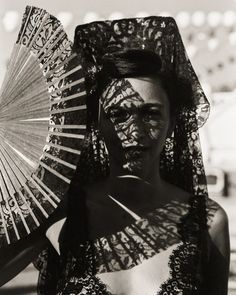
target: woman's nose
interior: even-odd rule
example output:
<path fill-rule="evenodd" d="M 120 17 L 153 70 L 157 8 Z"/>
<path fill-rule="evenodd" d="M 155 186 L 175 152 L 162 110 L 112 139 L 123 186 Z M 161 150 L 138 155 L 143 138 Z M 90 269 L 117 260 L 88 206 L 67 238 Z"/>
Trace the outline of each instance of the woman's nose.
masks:
<path fill-rule="evenodd" d="M 145 140 L 145 139 L 147 135 L 145 131 L 145 125 L 144 123 L 139 116 L 135 115 L 131 116 L 133 117 L 130 123 L 130 139 L 134 140 L 132 141 L 137 141 L 139 142 Z"/>

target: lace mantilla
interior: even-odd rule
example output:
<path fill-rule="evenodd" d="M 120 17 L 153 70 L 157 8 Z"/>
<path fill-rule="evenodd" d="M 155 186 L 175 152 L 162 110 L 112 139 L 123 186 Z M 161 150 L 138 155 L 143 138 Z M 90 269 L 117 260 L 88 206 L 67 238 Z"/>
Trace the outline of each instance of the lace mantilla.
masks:
<path fill-rule="evenodd" d="M 167 206 L 161 209 L 148 214 L 148 219 L 144 218 L 126 228 L 132 228 L 134 224 L 143 229 L 149 225 L 150 229 L 153 234 L 153 223 L 158 222 L 154 220 L 156 219 L 160 221 L 163 217 L 162 212 L 168 213 L 170 222 L 168 222 L 169 232 L 173 231 L 174 235 L 169 235 L 168 240 L 169 245 L 174 244 L 180 239 L 181 243 L 173 251 L 169 261 L 170 278 L 162 284 L 157 292 L 158 295 L 168 295 L 199 294 L 199 288 L 201 281 L 201 262 L 207 259 L 202 250 L 202 238 L 205 234 L 206 226 L 206 217 L 209 225 L 220 205 L 211 200 L 207 201 L 207 208 L 205 208 L 205 202 L 204 198 L 199 198 L 194 197 L 189 205 L 181 207 L 176 206 L 175 202 L 171 203 L 168 210 Z M 38 261 L 37 266 L 40 271 L 40 282 L 38 292 L 39 295 L 69 295 L 94 294 L 88 292 L 104 292 L 102 293 L 93 293 L 98 294 L 111 295 L 106 290 L 103 283 L 95 277 L 96 273 L 99 268 L 101 272 L 106 267 L 105 262 L 113 263 L 120 268 L 120 264 L 114 259 L 114 253 L 110 250 L 107 254 L 106 259 L 95 261 L 99 264 L 97 269 L 94 268 L 95 259 L 94 258 L 94 247 L 89 243 L 80 248 L 81 259 L 75 257 L 69 252 L 61 263 L 61 266 L 55 255 L 48 255 L 45 250 Z M 159 229 L 163 234 L 159 241 L 163 240 L 163 245 L 159 244 L 159 250 L 155 247 L 157 251 L 162 251 L 166 245 L 166 232 L 164 229 L 166 225 Z M 180 220 L 178 212 L 189 212 L 181 218 L 181 225 L 179 229 L 179 234 L 176 234 L 176 226 L 171 226 Z M 135 265 L 134 260 L 129 258 L 126 265 L 127 269 Z M 155 251 L 153 247 L 149 247 L 149 256 L 154 255 Z M 146 259 L 140 255 L 139 260 L 135 263 L 140 263 Z M 61 268 L 62 274 L 57 274 Z M 94 242 L 95 247 L 98 240 Z M 49 294 L 47 290 L 51 290 Z M 52 291 L 54 285 L 54 292 Z M 49 267 L 46 267 L 47 263 Z"/>
<path fill-rule="evenodd" d="M 178 228 L 180 221 L 180 216 L 184 214 L 188 211 L 188 204 L 180 204 L 176 201 L 174 201 L 169 204 L 157 209 L 153 212 L 147 214 L 146 218 L 141 219 L 123 229 L 123 230 L 109 236 L 98 239 L 93 243 L 94 255 L 94 263 L 96 266 L 96 273 L 110 272 L 129 269 L 152 257 L 156 254 L 181 241 L 181 239 Z"/>
<path fill-rule="evenodd" d="M 161 58 L 165 70 L 174 70 L 178 77 L 182 77 L 191 82 L 194 94 L 192 98 L 194 106 L 191 112 L 189 109 L 184 111 L 183 116 L 189 118 L 189 130 L 195 130 L 205 122 L 209 114 L 209 105 L 195 72 L 192 67 L 186 52 L 180 35 L 175 20 L 170 17 L 153 16 L 144 18 L 135 18 L 96 22 L 77 26 L 74 39 L 75 49 L 84 62 L 88 69 L 89 92 L 93 92 L 96 86 L 96 73 L 100 70 L 103 56 L 112 54 L 114 52 L 125 49 L 136 49 L 149 50 L 158 54 Z M 197 117 L 197 122 L 190 119 Z"/>
<path fill-rule="evenodd" d="M 109 294 L 104 285 L 100 280 L 96 278 L 96 274 L 106 272 L 118 271 L 122 269 L 129 269 L 141 263 L 145 260 L 166 249 L 172 245 L 179 244 L 179 246 L 173 250 L 169 260 L 170 276 L 168 280 L 162 284 L 157 294 L 161 295 L 194 294 L 199 294 L 201 279 L 202 237 L 206 232 L 206 214 L 205 201 L 204 197 L 191 197 L 189 204 L 185 204 L 174 201 L 150 213 L 145 217 L 126 227 L 121 231 L 109 236 L 98 239 L 81 246 L 77 257 L 72 256 L 69 252 L 63 263 L 64 270 L 58 285 L 57 284 L 58 295 Z M 94 292 L 104 292 L 102 293 L 92 293 Z"/>
<path fill-rule="evenodd" d="M 98 283 L 103 291 L 103 285 L 95 279 L 91 281 L 91 289 L 85 290 L 90 277 L 94 278 L 98 271 L 102 272 L 130 268 L 142 262 L 160 251 L 164 250 L 167 244 L 166 236 L 170 245 L 180 241 L 180 246 L 173 251 L 169 261 L 170 273 L 169 279 L 163 283 L 159 295 L 199 294 L 199 286 L 201 282 L 200 271 L 202 237 L 206 232 L 206 215 L 205 200 L 207 194 L 205 174 L 202 159 L 198 128 L 206 121 L 209 111 L 209 105 L 187 55 L 176 24 L 172 18 L 160 17 L 142 18 L 99 22 L 78 26 L 76 30 L 74 47 L 83 65 L 86 77 L 86 90 L 88 94 L 87 101 L 95 97 L 97 82 L 97 75 L 102 65 L 102 59 L 105 54 L 109 55 L 118 50 L 130 48 L 151 50 L 160 56 L 166 70 L 174 70 L 177 76 L 187 79 L 192 85 L 193 95 L 189 98 L 192 109 L 183 109 L 177 117 L 174 131 L 171 137 L 167 138 L 160 160 L 160 172 L 163 179 L 183 189 L 193 195 L 187 213 L 180 213 L 179 217 L 178 230 L 176 230 L 176 222 L 170 220 L 171 216 L 171 209 L 165 216 L 155 215 L 156 220 L 150 216 L 139 224 L 130 225 L 120 232 L 80 247 L 79 254 L 75 259 L 68 251 L 61 262 L 63 268 L 57 288 L 59 295 L 70 295 L 93 294 Z M 81 153 L 76 179 L 88 179 L 98 165 L 97 159 L 105 159 L 100 163 L 101 169 L 109 170 L 109 164 L 106 160 L 105 153 L 98 145 L 102 140 L 97 136 L 93 137 L 88 135 L 88 144 Z M 84 283 L 84 288 L 79 291 L 73 290 L 73 283 L 76 277 L 80 285 Z M 158 238 L 160 242 L 157 247 L 151 239 L 156 238 L 159 233 Z M 71 282 L 69 291 L 62 292 L 68 282 Z M 163 225 L 163 233 L 160 226 L 161 222 L 158 218 L 165 221 Z M 91 153 L 91 146 L 96 147 Z"/>
<path fill-rule="evenodd" d="M 206 203 L 204 198 L 200 196 L 191 200 L 189 213 L 182 217 L 182 230 L 181 234 L 183 242 L 178 248 L 174 250 L 170 258 L 169 264 L 170 270 L 170 278 L 166 282 L 161 285 L 159 295 L 165 295 L 169 294 L 174 295 L 184 295 L 182 294 L 191 295 L 200 294 L 201 274 L 200 272 L 203 248 L 202 249 L 203 236 L 206 232 L 207 226 Z"/>

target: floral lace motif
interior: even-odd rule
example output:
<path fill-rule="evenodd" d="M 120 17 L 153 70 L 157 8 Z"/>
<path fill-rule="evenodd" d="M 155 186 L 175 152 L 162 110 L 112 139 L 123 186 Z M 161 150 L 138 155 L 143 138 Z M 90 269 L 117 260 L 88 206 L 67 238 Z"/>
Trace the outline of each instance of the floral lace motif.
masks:
<path fill-rule="evenodd" d="M 98 279 L 94 276 L 88 276 L 78 278 L 76 277 L 71 277 L 67 283 L 66 284 L 62 291 L 58 292 L 57 295 L 108 295 L 112 295 L 106 290 L 106 286 Z"/>
<path fill-rule="evenodd" d="M 195 130 L 205 122 L 209 114 L 209 105 L 196 75 L 189 60 L 176 24 L 175 20 L 170 17 L 153 16 L 144 18 L 135 18 L 95 22 L 77 26 L 75 33 L 75 49 L 83 60 L 87 68 L 88 80 L 90 85 L 88 91 L 93 92 L 96 86 L 96 74 L 101 68 L 103 56 L 111 54 L 116 51 L 126 49 L 134 49 L 149 50 L 154 52 L 160 56 L 165 70 L 168 71 L 175 70 L 177 77 L 182 77 L 191 82 L 194 93 L 192 98 L 189 98 L 194 106 L 191 110 L 185 110 L 183 116 L 189 120 L 188 124 L 189 130 Z"/>
<path fill-rule="evenodd" d="M 188 295 L 199 294 L 201 279 L 201 263 L 205 259 L 202 249 L 202 238 L 206 234 L 207 226 L 206 222 L 210 223 L 212 218 L 219 207 L 216 203 L 211 200 L 207 202 L 208 206 L 206 209 L 204 197 L 193 197 L 189 206 L 173 202 L 169 205 L 148 214 L 147 218 L 140 220 L 132 225 L 128 226 L 122 231 L 114 235 L 91 242 L 81 246 L 79 255 L 76 259 L 71 253 L 67 253 L 67 257 L 62 264 L 62 273 L 59 278 L 55 279 L 55 270 L 57 264 L 51 259 L 51 266 L 53 266 L 52 272 L 41 271 L 40 281 L 45 285 L 38 294 L 41 295 L 70 295 L 99 294 L 110 295 L 105 286 L 95 275 L 99 272 L 109 271 L 108 267 L 112 268 L 110 271 L 121 270 L 120 260 L 123 262 L 123 269 L 129 269 L 147 259 L 171 245 L 181 241 L 178 247 L 173 250 L 169 260 L 170 277 L 159 287 L 158 295 Z M 157 237 L 159 242 L 155 247 L 151 246 L 146 248 L 146 256 L 144 256 L 142 251 L 137 252 L 137 245 L 133 250 L 137 253 L 130 255 L 131 251 L 125 252 L 124 250 L 120 252 L 120 247 L 117 239 L 113 247 L 108 249 L 103 257 L 96 257 L 97 253 L 103 248 L 96 248 L 100 240 L 107 239 L 110 241 L 112 237 L 116 238 L 119 233 L 121 235 L 128 230 L 134 227 L 147 231 L 145 237 L 149 236 L 153 238 Z M 38 268 L 46 267 L 43 263 L 50 263 L 48 256 L 44 254 L 41 258 L 41 266 L 38 262 Z M 47 293 L 48 285 L 53 284 L 57 287 L 58 293 Z M 133 237 L 132 242 L 139 243 L 140 239 L 139 234 Z M 131 241 L 124 238 L 124 245 L 128 248 Z M 164 220 L 163 228 L 155 226 L 162 220 Z M 170 221 L 166 224 L 166 213 Z M 164 229 L 168 227 L 168 232 Z M 158 237 L 158 233 L 162 236 Z M 54 280 L 50 281 L 54 276 Z M 178 231 L 176 229 L 178 224 Z M 119 259 L 116 258 L 120 255 Z"/>
<path fill-rule="evenodd" d="M 189 213 L 182 217 L 182 227 L 181 236 L 183 243 L 175 249 L 170 257 L 169 265 L 170 269 L 170 278 L 161 285 L 159 295 L 165 295 L 169 294 L 174 295 L 182 294 L 190 295 L 199 294 L 201 279 L 201 261 L 203 253 L 202 242 L 203 235 L 206 234 L 207 225 L 206 204 L 204 197 L 196 197 L 191 200 Z"/>
<path fill-rule="evenodd" d="M 74 63 L 73 68 L 79 66 L 78 61 L 72 58 L 72 45 L 58 20 L 44 10 L 31 6 L 27 6 L 23 18 L 16 44 L 18 50 L 11 62 L 18 64 L 14 71 L 26 71 L 24 75 L 26 83 L 31 74 L 37 78 L 32 79 L 30 86 L 32 93 L 32 99 L 26 98 L 26 93 L 21 92 L 22 100 L 20 106 L 20 115 L 16 118 L 15 111 L 8 109 L 5 125 L 15 129 L 14 120 L 21 121 L 26 118 L 34 119 L 39 117 L 35 109 L 31 109 L 37 97 L 38 111 L 42 119 L 50 116 L 49 132 L 47 135 L 47 126 L 39 132 L 45 134 L 45 138 L 30 136 L 30 130 L 27 140 L 23 138 L 24 130 L 19 127 L 18 135 L 7 131 L 4 138 L 9 144 L 15 141 L 14 148 L 24 146 L 25 154 L 36 164 L 37 168 L 31 165 L 21 164 L 21 160 L 15 162 L 16 167 L 8 170 L 13 174 L 9 174 L 12 184 L 6 185 L 6 192 L 0 202 L 1 211 L 0 216 L 0 247 L 7 246 L 9 242 L 15 242 L 37 229 L 41 224 L 45 224 L 46 220 L 54 211 L 60 201 L 69 189 L 69 183 L 74 174 L 75 170 L 61 163 L 66 162 L 77 166 L 79 154 L 69 152 L 58 147 L 67 147 L 67 149 L 81 149 L 83 145 L 81 139 L 60 136 L 64 132 L 71 132 L 70 128 L 65 131 L 63 125 L 86 125 L 86 110 L 69 112 L 65 110 L 85 104 L 85 97 L 81 95 L 80 99 L 64 100 L 69 94 L 68 85 L 71 84 L 72 74 L 65 78 L 65 74 L 69 71 L 68 60 Z M 73 87 L 74 93 L 83 91 L 84 83 Z M 18 168 L 23 169 L 20 178 L 13 181 Z M 83 73 L 76 71 L 74 75 L 74 81 L 83 77 Z M 31 115 L 22 112 L 28 104 L 31 111 Z M 35 87 L 43 77 L 46 85 L 38 85 L 40 91 Z M 83 136 L 85 132 L 78 129 L 72 133 Z M 69 180 L 67 182 L 58 177 L 58 174 Z M 24 83 L 22 90 L 29 91 L 25 87 L 29 85 Z M 41 95 L 40 99 L 36 94 L 38 90 Z M 26 64 L 29 56 L 32 62 Z M 21 57 L 18 52 L 25 52 Z M 22 58 L 22 63 L 16 60 Z M 34 129 L 40 128 L 35 125 Z M 50 172 L 51 168 L 55 173 Z M 10 153 L 7 157 L 11 157 Z"/>
<path fill-rule="evenodd" d="M 156 254 L 181 241 L 181 238 L 179 234 L 180 216 L 184 215 L 189 210 L 188 205 L 184 203 L 180 203 L 176 201 L 172 201 L 171 203 L 155 210 L 154 212 L 147 214 L 146 218 L 139 220 L 116 233 L 96 240 L 93 245 L 94 251 L 94 263 L 96 266 L 96 273 L 108 272 L 129 269 L 152 257 Z"/>
<path fill-rule="evenodd" d="M 181 242 L 179 246 L 173 250 L 169 260 L 170 278 L 161 285 L 157 294 L 160 295 L 199 294 L 201 279 L 201 264 L 203 259 L 202 244 L 203 238 L 206 234 L 207 226 L 206 222 L 208 215 L 205 214 L 209 211 L 212 218 L 218 208 L 215 202 L 209 202 L 210 207 L 206 208 L 204 197 L 192 197 L 190 205 L 185 205 L 174 202 L 147 215 L 147 217 L 138 221 L 113 235 L 95 240 L 93 243 L 89 242 L 81 246 L 77 257 L 74 257 L 71 253 L 67 253 L 65 260 L 61 261 L 62 271 L 57 281 L 53 280 L 57 286 L 58 293 L 49 293 L 60 295 L 109 294 L 104 284 L 94 276 L 99 273 L 131 268 L 172 245 Z M 98 244 L 104 240 L 114 242 L 107 247 L 101 248 L 101 244 Z M 144 238 L 149 237 L 149 241 L 157 237 L 156 245 L 148 242 Z M 129 230 L 133 233 L 132 240 L 127 238 L 126 234 Z M 41 274 L 41 280 L 47 279 L 45 271 L 43 277 Z M 138 247 L 141 240 L 145 244 L 138 249 Z M 48 257 L 44 256 L 45 263 L 48 263 Z M 135 235 L 132 231 L 135 227 L 137 230 Z M 43 295 L 50 294 L 45 292 L 38 293 Z M 123 244 L 117 238 L 122 237 Z M 159 226 L 164 219 L 163 227 Z M 93 292 L 103 292 L 101 293 L 91 293 Z M 168 216 L 168 223 L 166 219 Z M 132 253 L 133 250 L 136 254 Z"/>
<path fill-rule="evenodd" d="M 209 106 L 197 77 L 186 54 L 176 23 L 172 18 L 157 17 L 98 22 L 76 27 L 75 46 L 84 68 L 86 77 L 86 89 L 89 94 L 88 103 L 96 91 L 96 78 L 102 63 L 103 54 L 109 54 L 120 49 L 135 48 L 151 50 L 159 54 L 165 66 L 166 70 L 171 69 L 175 71 L 178 76 L 187 79 L 192 85 L 193 95 L 188 99 L 192 105 L 191 109 L 183 109 L 176 118 L 175 129 L 171 137 L 167 138 L 160 160 L 160 170 L 162 178 L 194 195 L 187 214 L 182 211 L 176 214 L 170 210 L 162 216 L 159 210 L 155 217 L 150 215 L 141 222 L 127 227 L 122 231 L 80 247 L 77 258 L 72 257 L 70 253 L 66 253 L 68 259 L 61 263 L 64 267 L 58 289 L 60 293 L 64 286 L 71 280 L 71 288 L 76 278 L 87 278 L 87 280 L 81 280 L 80 284 L 84 283 L 84 294 L 91 294 L 95 292 L 93 288 L 88 291 L 85 289 L 90 277 L 94 278 L 97 272 L 113 271 L 123 269 L 131 268 L 171 245 L 181 241 L 181 245 L 173 251 L 169 261 L 170 271 L 170 278 L 162 284 L 160 294 L 170 295 L 197 294 L 200 282 L 200 272 L 199 267 L 201 252 L 202 235 L 206 233 L 206 212 L 205 198 L 207 194 L 205 174 L 202 160 L 198 129 L 206 120 L 209 112 Z M 98 140 L 91 138 L 90 144 L 86 145 L 83 152 L 87 160 L 81 156 L 77 172 L 76 179 L 88 179 L 90 174 L 97 163 L 96 158 L 89 148 L 97 146 Z M 109 164 L 101 162 L 101 166 L 109 170 Z M 81 294 L 71 291 L 66 294 L 66 290 L 62 295 Z M 103 155 L 99 146 L 96 151 L 97 155 Z M 169 220 L 174 216 L 178 216 L 179 223 L 175 220 Z M 94 280 L 92 285 L 95 287 L 98 281 Z M 157 244 L 152 241 L 157 238 Z M 103 287 L 101 283 L 101 291 Z"/>
<path fill-rule="evenodd" d="M 169 260 L 170 274 L 170 278 L 160 287 L 161 291 L 157 294 L 198 294 L 199 287 L 201 279 L 200 269 L 201 241 L 201 236 L 206 228 L 204 211 L 205 212 L 204 198 L 197 197 L 192 197 L 190 205 L 181 203 L 175 201 L 162 208 L 157 209 L 153 212 L 148 214 L 146 218 L 140 220 L 121 231 L 109 236 L 98 239 L 95 242 L 82 246 L 78 258 L 74 260 L 74 265 L 70 265 L 71 275 L 69 282 L 65 285 L 70 286 L 68 290 L 78 287 L 81 293 L 58 293 L 59 295 L 70 294 L 91 294 L 89 293 L 82 293 L 90 286 L 94 292 L 98 287 L 94 276 L 98 273 L 118 271 L 122 269 L 129 269 L 141 263 L 146 259 L 150 258 L 156 254 L 174 244 L 182 242 L 172 253 Z M 86 273 L 86 279 L 80 279 L 81 273 Z M 93 284 L 87 287 L 86 283 L 90 281 L 90 277 Z M 98 283 L 101 289 L 96 290 L 103 290 L 103 284 Z M 80 266 L 84 263 L 84 267 Z"/>

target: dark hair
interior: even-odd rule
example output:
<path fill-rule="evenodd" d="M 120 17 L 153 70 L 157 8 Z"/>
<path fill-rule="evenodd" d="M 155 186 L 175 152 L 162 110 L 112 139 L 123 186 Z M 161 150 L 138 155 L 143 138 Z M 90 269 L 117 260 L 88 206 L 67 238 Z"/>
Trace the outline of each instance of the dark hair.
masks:
<path fill-rule="evenodd" d="M 99 96 L 111 79 L 118 78 L 153 77 L 159 79 L 159 80 L 169 99 L 170 105 L 170 110 L 172 115 L 176 115 L 183 107 L 191 107 L 192 95 L 193 94 L 191 85 L 188 80 L 178 77 L 174 71 L 168 71 L 163 69 L 161 58 L 155 53 L 149 50 L 133 49 L 128 49 L 126 50 L 118 51 L 108 55 L 105 55 L 102 60 L 102 69 L 98 76 L 98 91 L 97 95 Z"/>

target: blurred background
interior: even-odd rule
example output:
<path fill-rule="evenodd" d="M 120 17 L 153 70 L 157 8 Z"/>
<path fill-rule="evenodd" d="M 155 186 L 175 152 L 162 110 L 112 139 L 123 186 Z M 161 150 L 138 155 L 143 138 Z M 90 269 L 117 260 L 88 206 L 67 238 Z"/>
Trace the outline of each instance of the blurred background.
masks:
<path fill-rule="evenodd" d="M 110 19 L 116 19 L 126 17 L 157 15 L 174 16 L 178 24 L 189 56 L 207 95 L 211 103 L 211 114 L 207 124 L 201 129 L 201 137 L 208 182 L 210 196 L 221 204 L 229 216 L 231 244 L 231 265 L 229 285 L 229 295 L 236 294 L 236 213 L 236 164 L 236 135 L 234 131 L 236 127 L 236 0 L 212 1 L 200 0 L 196 1 L 190 0 L 120 0 L 116 1 L 102 0 L 63 0 L 59 1 L 53 0 L 16 0 L 0 0 L 0 84 L 3 78 L 13 44 L 16 40 L 23 13 L 26 5 L 33 5 L 43 8 L 61 20 L 67 33 L 72 40 L 76 25 L 97 20 Z M 12 294 L 17 295 L 36 295 L 37 272 L 31 265 L 13 280 L 0 289 L 0 295 Z"/>

